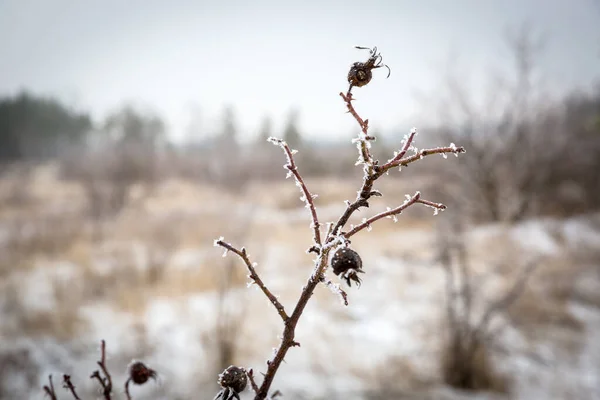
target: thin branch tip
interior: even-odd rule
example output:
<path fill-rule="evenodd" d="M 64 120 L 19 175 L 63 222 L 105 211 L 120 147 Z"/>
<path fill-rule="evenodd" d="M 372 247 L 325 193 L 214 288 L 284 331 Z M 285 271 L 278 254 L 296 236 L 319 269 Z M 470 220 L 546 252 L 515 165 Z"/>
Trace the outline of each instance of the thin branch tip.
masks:
<path fill-rule="evenodd" d="M 275 295 L 268 289 L 257 273 L 255 268 L 256 264 L 251 262 L 247 254 L 245 247 L 238 249 L 231 245 L 220 240 L 216 243 L 222 247 L 234 253 L 240 257 L 245 264 L 248 271 L 250 279 L 257 285 L 273 305 L 284 322 L 288 320 L 289 317 L 285 310 L 284 306 L 279 301 Z"/>
<path fill-rule="evenodd" d="M 282 149 L 286 156 L 287 162 L 283 167 L 288 170 L 288 176 L 294 176 L 297 185 L 302 193 L 301 199 L 306 205 L 310 212 L 311 218 L 311 227 L 313 231 L 313 241 L 316 246 L 321 246 L 321 240 L 320 225 L 314 201 L 317 196 L 312 194 L 311 193 L 306 185 L 304 180 L 299 172 L 293 156 L 298 151 L 290 149 L 289 145 L 284 141 L 278 139 L 274 139 L 274 144 L 278 144 Z"/>

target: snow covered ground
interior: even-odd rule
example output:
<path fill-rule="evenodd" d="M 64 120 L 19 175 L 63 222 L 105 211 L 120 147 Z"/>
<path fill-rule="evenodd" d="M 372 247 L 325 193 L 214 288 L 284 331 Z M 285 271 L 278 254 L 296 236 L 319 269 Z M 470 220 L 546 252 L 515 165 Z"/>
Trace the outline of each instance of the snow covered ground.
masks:
<path fill-rule="evenodd" d="M 346 307 L 325 287 L 318 288 L 297 328 L 297 339 L 303 346 L 291 349 L 273 385 L 288 399 L 376 399 L 384 386 L 402 391 L 404 399 L 600 399 L 600 303 L 591 302 L 600 291 L 600 257 L 584 257 L 600 247 L 599 215 L 564 220 L 532 220 L 514 226 L 494 225 L 471 228 L 467 233 L 475 271 L 484 275 L 498 261 L 542 256 L 544 261 L 539 270 L 569 259 L 578 265 L 563 265 L 563 269 L 573 268 L 574 287 L 565 300 L 568 315 L 582 327 L 576 331 L 565 331 L 561 325 L 546 324 L 548 335 L 533 339 L 520 329 L 509 327 L 497 336 L 504 350 L 494 354 L 495 366 L 511 380 L 512 394 L 464 393 L 446 387 L 440 382 L 439 355 L 444 336 L 444 271 L 438 263 L 435 250 L 436 236 L 432 219 L 430 224 L 401 219 L 396 225 L 387 220 L 353 240 L 353 247 L 361 254 L 366 271 L 363 287 L 348 289 L 350 306 Z M 97 386 L 89 378 L 99 356 L 99 340 L 105 339 L 116 392 L 121 392 L 127 365 L 132 359 L 142 359 L 159 372 L 160 383 L 133 388 L 134 399 L 176 399 L 211 398 L 217 393 L 213 351 L 218 299 L 216 283 L 196 290 L 182 289 L 180 294 L 158 284 L 139 287 L 135 278 L 148 269 L 153 244 L 134 237 L 118 237 L 118 246 L 125 249 L 131 262 L 117 265 L 102 255 L 84 267 L 70 257 L 40 258 L 27 267 L 3 275 L 0 302 L 0 386 L 6 399 L 20 398 L 43 399 L 42 387 L 52 373 L 61 398 L 70 398 L 60 387 L 61 373 L 69 373 L 83 397 L 98 398 Z M 311 271 L 312 256 L 305 253 L 311 237 L 305 208 L 281 210 L 264 206 L 253 210 L 253 229 L 241 236 L 262 278 L 288 309 L 292 307 Z M 257 288 L 241 285 L 230 290 L 227 302 L 241 322 L 237 334 L 237 364 L 264 372 L 265 362 L 279 342 L 281 324 L 275 311 Z M 209 226 L 213 238 L 198 246 L 178 246 L 167 258 L 161 280 L 205 275 L 207 280 L 219 278 L 218 270 L 230 261 L 240 270 L 244 265 L 231 254 L 223 260 L 220 249 L 212 247 L 212 240 L 223 234 L 219 226 Z M 59 329 L 66 319 L 44 320 L 44 329 L 19 331 L 29 316 L 49 314 L 65 315 L 77 320 L 76 327 L 65 332 Z M 515 271 L 488 273 L 489 290 L 479 301 L 494 297 Z M 190 211 L 189 217 L 201 224 L 224 207 L 221 202 Z M 324 208 L 322 220 L 332 219 L 341 208 L 334 204 Z M 108 279 L 107 288 L 95 295 L 91 279 Z M 238 237 L 224 237 L 237 245 Z M 130 305 L 139 295 L 141 304 Z M 560 335 L 568 335 L 568 347 Z M 138 271 L 128 275 L 125 269 Z M 252 398 L 248 390 L 243 398 Z"/>

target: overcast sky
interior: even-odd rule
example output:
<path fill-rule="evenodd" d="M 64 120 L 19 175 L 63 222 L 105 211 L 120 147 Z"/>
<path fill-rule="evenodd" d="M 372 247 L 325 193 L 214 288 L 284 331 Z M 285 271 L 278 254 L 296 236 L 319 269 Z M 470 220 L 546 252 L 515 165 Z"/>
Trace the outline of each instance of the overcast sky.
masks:
<path fill-rule="evenodd" d="M 384 71 L 376 72 L 372 84 L 356 90 L 357 106 L 374 126 L 386 130 L 425 123 L 409 119 L 421 109 L 413 94 L 415 90 L 432 93 L 439 84 L 449 54 L 458 54 L 467 79 L 476 70 L 507 67 L 508 54 L 503 42 L 503 29 L 527 21 L 548 39 L 543 60 L 545 74 L 552 89 L 559 91 L 575 86 L 586 87 L 600 72 L 600 0 L 442 0 L 336 1 L 314 0 L 296 1 L 106 0 L 0 0 L 0 95 L 13 94 L 23 88 L 39 93 L 56 95 L 70 104 L 90 110 L 97 121 L 125 102 L 132 101 L 153 108 L 164 117 L 177 138 L 183 135 L 193 116 L 199 120 L 205 130 L 214 130 L 224 105 L 231 104 L 235 107 L 240 127 L 249 134 L 255 134 L 264 115 L 273 116 L 277 135 L 291 107 L 299 107 L 301 128 L 307 134 L 333 135 L 355 129 L 355 123 L 347 115 L 338 93 L 347 88 L 346 76 L 350 63 L 366 58 L 367 53 L 354 49 L 354 45 L 377 46 L 393 72 L 387 81 Z"/>

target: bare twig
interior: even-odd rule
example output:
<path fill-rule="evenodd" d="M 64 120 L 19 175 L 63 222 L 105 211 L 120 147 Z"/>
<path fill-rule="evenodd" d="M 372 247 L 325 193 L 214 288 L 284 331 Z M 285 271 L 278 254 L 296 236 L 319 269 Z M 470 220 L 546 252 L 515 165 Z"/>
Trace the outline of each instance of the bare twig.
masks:
<path fill-rule="evenodd" d="M 374 165 L 374 161 L 369 149 L 370 147 L 369 142 L 376 139 L 373 137 L 368 135 L 368 119 L 363 120 L 357 113 L 352 104 L 353 98 L 352 94 L 349 90 L 347 94 L 340 92 L 340 95 L 345 102 L 349 112 L 356 120 L 361 128 L 362 134 L 358 138 L 360 154 L 360 161 L 365 164 L 365 172 L 369 175 L 372 173 Z"/>
<path fill-rule="evenodd" d="M 103 395 L 106 400 L 111 400 L 112 384 L 112 380 L 110 375 L 106 366 L 106 345 L 104 339 L 101 342 L 101 360 L 97 362 L 101 369 L 104 376 L 103 378 L 98 370 L 94 371 L 90 378 L 98 380 L 103 389 Z"/>
<path fill-rule="evenodd" d="M 346 292 L 342 289 L 341 288 L 339 284 L 334 283 L 330 280 L 326 280 L 324 277 L 323 282 L 332 292 L 333 293 L 339 295 L 342 302 L 345 306 L 348 306 L 348 296 Z"/>
<path fill-rule="evenodd" d="M 266 286 L 258 275 L 252 263 L 248 257 L 245 248 L 239 250 L 230 244 L 223 241 L 223 237 L 215 241 L 215 246 L 220 246 L 238 255 L 244 262 L 250 274 L 249 277 L 256 283 L 273 305 L 274 305 L 283 321 L 287 322 L 289 319 L 284 307 L 275 296 L 270 291 Z"/>
<path fill-rule="evenodd" d="M 52 380 L 52 375 L 49 375 L 49 385 L 47 385 L 43 386 L 43 388 L 46 393 L 50 398 L 52 400 L 57 400 L 57 397 Z"/>
<path fill-rule="evenodd" d="M 368 145 L 363 145 L 364 149 L 361 157 L 372 161 L 368 164 L 368 168 L 365 168 L 365 175 L 363 179 L 363 184 L 354 202 L 347 204 L 347 208 L 335 224 L 333 231 L 333 236 L 329 235 L 327 240 L 330 240 L 339 233 L 341 229 L 347 222 L 355 211 L 362 207 L 369 207 L 368 201 L 371 197 L 381 195 L 379 192 L 373 190 L 373 186 L 374 182 L 391 169 L 400 166 L 406 166 L 411 163 L 433 154 L 441 154 L 452 153 L 457 154 L 466 152 L 464 147 L 458 147 L 453 144 L 449 146 L 429 149 L 425 149 L 418 151 L 415 155 L 408 157 L 404 157 L 407 152 L 411 147 L 417 132 L 414 127 L 410 134 L 406 139 L 402 150 L 392 159 L 382 166 L 377 165 L 368 151 Z M 346 103 L 350 113 L 354 116 L 361 128 L 364 134 L 363 141 L 372 140 L 372 137 L 367 136 L 368 124 L 368 120 L 363 120 L 358 114 L 351 103 L 353 97 L 339 93 Z M 444 209 L 445 206 L 421 199 L 420 203 L 432 206 L 439 209 Z"/>
<path fill-rule="evenodd" d="M 397 153 L 394 158 L 388 161 L 383 167 L 384 168 L 389 165 L 390 165 L 388 169 L 391 168 L 391 164 L 401 159 L 402 159 L 407 152 L 411 147 L 414 139 L 417 134 L 417 132 L 416 128 L 412 128 L 410 133 L 408 137 L 405 137 L 405 143 L 403 147 L 400 152 Z"/>
<path fill-rule="evenodd" d="M 73 396 L 76 400 L 81 400 L 79 396 L 77 395 L 75 387 L 72 382 L 70 376 L 64 373 L 63 378 L 63 387 L 70 391 Z"/>
<path fill-rule="evenodd" d="M 442 210 L 446 209 L 446 206 L 440 203 L 434 203 L 430 201 L 426 200 L 420 199 L 420 192 L 416 192 L 412 197 L 408 196 L 407 200 L 401 205 L 393 209 L 390 209 L 384 212 L 382 212 L 366 220 L 360 224 L 354 227 L 350 231 L 343 234 L 344 237 L 349 238 L 360 231 L 366 228 L 370 227 L 371 224 L 380 219 L 387 217 L 392 217 L 397 215 L 410 206 L 416 203 L 421 203 L 426 205 L 432 207 L 437 210 Z"/>
<path fill-rule="evenodd" d="M 451 146 L 426 149 L 422 149 L 412 156 L 406 157 L 385 165 L 383 168 L 387 170 L 398 166 L 407 166 L 407 165 L 423 158 L 423 157 L 435 154 L 442 154 L 453 153 L 455 154 L 464 153 L 465 151 L 464 147 L 458 147 L 451 144 Z"/>
<path fill-rule="evenodd" d="M 324 247 L 315 262 L 315 267 L 305 286 L 303 288 L 300 297 L 292 314 L 285 324 L 281 343 L 272 359 L 267 362 L 267 372 L 265 373 L 263 382 L 255 399 L 260 400 L 267 398 L 269 389 L 279 367 L 283 361 L 288 350 L 292 347 L 299 346 L 299 343 L 294 340 L 295 336 L 295 329 L 300 317 L 304 310 L 318 283 L 321 282 L 321 278 L 327 266 L 328 255 L 332 247 Z"/>
<path fill-rule="evenodd" d="M 315 244 L 320 247 L 321 245 L 320 225 L 314 203 L 314 199 L 316 195 L 311 194 L 298 170 L 293 157 L 295 150 L 291 150 L 287 143 L 280 139 L 271 137 L 267 140 L 282 148 L 287 156 L 287 164 L 283 166 L 295 177 L 297 184 L 300 188 L 303 194 L 302 199 L 306 204 L 306 206 L 310 211 L 312 219 L 311 227 L 313 230 L 313 239 Z"/>
<path fill-rule="evenodd" d="M 253 369 L 249 369 L 247 373 L 251 386 L 256 395 L 257 394 L 259 393 L 259 388 L 255 381 L 254 376 Z"/>

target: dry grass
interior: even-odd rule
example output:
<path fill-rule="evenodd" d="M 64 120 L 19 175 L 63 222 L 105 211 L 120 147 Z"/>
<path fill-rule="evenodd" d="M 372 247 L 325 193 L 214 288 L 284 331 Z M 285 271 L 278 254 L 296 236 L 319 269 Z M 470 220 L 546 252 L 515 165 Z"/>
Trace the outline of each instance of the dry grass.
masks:
<path fill-rule="evenodd" d="M 60 181 L 52 183 L 52 173 L 37 175 L 20 195 L 31 199 L 23 202 L 4 202 L 0 210 L 0 227 L 9 227 L 8 241 L 0 258 L 4 268 L 0 282 L 5 284 L 21 272 L 23 276 L 37 268 L 52 268 L 53 262 L 66 261 L 76 266 L 77 272 L 68 285 L 54 284 L 54 299 L 57 307 L 52 311 L 29 311 L 19 301 L 8 300 L 14 307 L 3 314 L 14 316 L 14 324 L 5 324 L 3 333 L 9 337 L 19 335 L 48 335 L 67 340 L 79 334 L 84 327 L 78 313 L 80 306 L 97 302 L 105 302 L 124 312 L 141 318 L 152 299 L 163 297 L 173 299 L 219 290 L 220 272 L 233 260 L 221 257 L 221 251 L 212 247 L 213 240 L 220 235 L 247 246 L 260 268 L 279 263 L 286 275 L 282 277 L 265 270 L 263 275 L 282 296 L 282 301 L 298 294 L 280 281 L 293 280 L 287 275 L 308 276 L 311 256 L 305 253 L 309 240 L 308 213 L 303 207 L 298 189 L 288 181 L 250 183 L 241 193 L 225 193 L 216 187 L 178 180 L 164 181 L 148 196 L 136 194 L 135 186 L 130 197 L 138 199 L 115 216 L 101 222 L 102 235 L 99 239 L 93 235 L 93 225 L 86 213 L 84 194 Z M 570 311 L 569 302 L 574 299 L 600 307 L 600 299 L 596 291 L 580 289 L 582 277 L 593 269 L 577 270 L 572 266 L 582 264 L 597 265 L 598 254 L 591 249 L 578 249 L 566 255 L 545 262 L 535 275 L 534 283 L 510 309 L 508 316 L 528 333 L 531 341 L 550 340 L 573 354 L 577 352 L 583 325 Z M 375 255 L 407 261 L 431 262 L 436 254 L 431 239 L 435 221 L 429 208 L 413 208 L 396 223 L 386 219 L 375 226 L 372 232 L 354 239 L 353 244 L 366 258 Z M 470 256 L 476 273 L 491 275 L 492 287 L 510 279 L 523 254 L 505 226 L 473 232 Z M 383 398 L 422 390 L 440 377 L 428 375 L 401 358 L 392 357 L 365 378 L 381 390 L 371 392 L 372 398 Z M 307 182 L 318 196 L 317 204 L 325 208 L 322 215 L 324 222 L 336 215 L 334 208 L 355 197 L 356 182 L 312 178 Z M 475 355 L 472 387 L 507 392 L 507 381 L 495 371 L 488 349 L 483 347 Z M 414 192 L 413 183 L 391 179 L 380 189 L 386 197 L 376 199 L 353 223 L 404 199 L 405 194 Z M 328 290 L 322 288 L 314 293 L 320 307 L 331 306 L 331 317 L 341 321 L 351 317 Z M 233 269 L 232 288 L 240 288 L 246 285 L 246 271 L 237 265 Z M 459 370 L 448 355 L 449 348 L 442 345 L 441 362 L 449 373 Z M 56 205 L 68 201 L 75 205 L 71 213 L 56 212 Z M 553 236 L 561 247 L 568 241 L 559 232 L 552 232 Z M 400 291 L 412 282 L 399 282 Z M 215 344 L 208 339 L 198 337 L 210 346 Z M 18 289 L 15 285 L 13 296 L 17 300 Z M 28 235 L 22 234 L 24 225 L 28 227 Z M 244 349 L 237 357 L 248 357 Z M 553 337 L 543 336 L 552 330 Z"/>
<path fill-rule="evenodd" d="M 369 398 L 394 398 L 401 393 L 408 391 L 422 391 L 436 382 L 426 375 L 427 374 L 417 368 L 413 362 L 405 357 L 392 355 L 375 367 L 374 370 L 365 371 L 357 365 L 353 371 L 356 376 L 369 384 L 373 389 L 369 390 Z"/>

